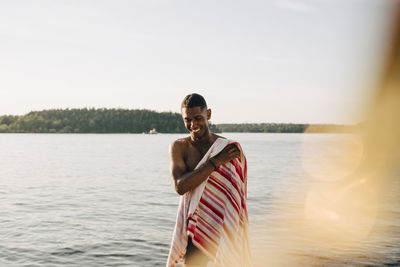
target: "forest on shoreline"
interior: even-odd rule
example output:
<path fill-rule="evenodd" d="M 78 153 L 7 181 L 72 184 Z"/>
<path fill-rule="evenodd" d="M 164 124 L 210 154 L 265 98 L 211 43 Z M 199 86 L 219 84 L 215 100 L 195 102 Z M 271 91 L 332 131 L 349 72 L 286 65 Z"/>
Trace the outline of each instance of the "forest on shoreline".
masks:
<path fill-rule="evenodd" d="M 148 133 L 154 129 L 159 133 L 186 133 L 187 131 L 185 127 L 180 114 L 171 112 L 160 112 L 144 109 L 132 109 L 82 108 L 80 109 L 54 109 L 39 111 L 33 111 L 23 115 L 4 115 L 0 116 L 0 133 Z M 360 125 L 315 124 L 272 123 L 251 123 L 229 124 L 214 124 L 210 123 L 210 129 L 214 132 L 242 132 L 265 133 L 346 133 L 354 132 Z"/>

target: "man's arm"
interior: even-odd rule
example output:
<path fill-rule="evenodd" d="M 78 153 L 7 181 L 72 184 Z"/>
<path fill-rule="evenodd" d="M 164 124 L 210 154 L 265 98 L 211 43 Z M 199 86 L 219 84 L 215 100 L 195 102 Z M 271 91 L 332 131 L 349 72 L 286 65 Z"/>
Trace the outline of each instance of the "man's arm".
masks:
<path fill-rule="evenodd" d="M 204 181 L 214 170 L 214 166 L 211 161 L 217 166 L 224 164 L 235 158 L 240 156 L 240 152 L 238 148 L 234 145 L 230 145 L 226 147 L 217 155 L 210 160 L 208 160 L 202 165 L 198 168 L 194 170 L 189 172 L 187 171 L 183 156 L 183 149 L 182 144 L 176 141 L 170 145 L 170 157 L 171 161 L 170 172 L 173 184 L 176 192 L 180 195 L 182 195 L 189 191 L 194 189 Z"/>

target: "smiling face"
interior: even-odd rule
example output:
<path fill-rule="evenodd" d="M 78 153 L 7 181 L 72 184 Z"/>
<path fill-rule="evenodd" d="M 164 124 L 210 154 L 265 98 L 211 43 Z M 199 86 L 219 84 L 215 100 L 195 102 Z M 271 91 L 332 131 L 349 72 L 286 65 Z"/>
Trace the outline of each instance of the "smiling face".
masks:
<path fill-rule="evenodd" d="M 185 126 L 189 131 L 191 135 L 193 140 L 198 140 L 205 136 L 209 135 L 208 121 L 211 117 L 211 111 L 210 109 L 202 108 L 198 106 L 194 107 L 189 107 L 191 108 L 183 107 L 181 110 L 183 120 L 185 124 Z"/>

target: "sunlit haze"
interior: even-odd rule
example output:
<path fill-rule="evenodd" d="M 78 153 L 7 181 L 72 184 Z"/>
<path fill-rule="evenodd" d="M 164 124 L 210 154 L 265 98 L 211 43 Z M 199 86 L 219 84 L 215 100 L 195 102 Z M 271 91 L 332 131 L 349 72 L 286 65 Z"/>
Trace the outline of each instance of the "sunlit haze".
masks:
<path fill-rule="evenodd" d="M 354 123 L 363 119 L 362 104 L 371 100 L 380 68 L 381 53 L 387 33 L 386 28 L 390 14 L 390 1 L 362 0 L 336 0 L 217 1 L 149 0 L 121 1 L 6 1 L 0 2 L 0 114 L 24 114 L 32 110 L 93 107 L 145 109 L 179 112 L 180 102 L 187 93 L 197 92 L 204 95 L 213 112 L 212 121 L 216 123 L 269 122 L 319 123 Z"/>

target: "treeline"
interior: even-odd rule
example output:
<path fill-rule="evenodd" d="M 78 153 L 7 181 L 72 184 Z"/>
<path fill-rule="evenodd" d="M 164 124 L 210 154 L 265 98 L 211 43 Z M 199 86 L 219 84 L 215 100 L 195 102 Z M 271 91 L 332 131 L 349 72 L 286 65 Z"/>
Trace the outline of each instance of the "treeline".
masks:
<path fill-rule="evenodd" d="M 36 111 L 20 116 L 0 116 L 0 132 L 7 133 L 137 133 L 148 132 L 154 128 L 159 132 L 164 133 L 182 133 L 186 131 L 181 117 L 178 113 L 166 112 L 157 112 L 149 110 L 107 109 L 84 108 L 82 109 L 56 109 L 40 111 Z"/>
<path fill-rule="evenodd" d="M 347 125 L 325 124 L 304 124 L 282 123 L 244 123 L 242 124 L 217 124 L 217 128 L 222 132 L 243 132 L 266 133 L 352 133 L 357 131 L 361 126 L 360 124 L 354 125 Z"/>
<path fill-rule="evenodd" d="M 120 109 L 107 109 L 84 108 L 80 109 L 55 109 L 39 111 L 33 111 L 27 114 L 21 116 L 7 115 L 0 116 L 0 133 L 143 133 L 147 133 L 153 129 L 160 133 L 183 133 L 187 132 L 180 114 L 171 112 L 159 112 L 143 109 L 138 110 Z M 247 123 L 243 124 L 210 124 L 210 127 L 213 132 L 248 132 L 271 133 L 295 133 L 312 132 L 310 133 L 352 132 L 359 126 L 355 125 L 337 125 L 315 124 L 311 125 L 307 124 L 261 123 L 256 124 Z"/>
<path fill-rule="evenodd" d="M 243 124 L 218 124 L 217 127 L 223 132 L 239 132 L 272 133 L 303 133 L 306 128 L 307 128 L 307 124 L 275 123 L 245 123 Z"/>

